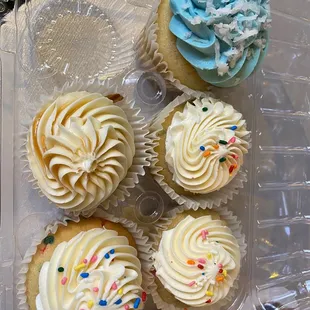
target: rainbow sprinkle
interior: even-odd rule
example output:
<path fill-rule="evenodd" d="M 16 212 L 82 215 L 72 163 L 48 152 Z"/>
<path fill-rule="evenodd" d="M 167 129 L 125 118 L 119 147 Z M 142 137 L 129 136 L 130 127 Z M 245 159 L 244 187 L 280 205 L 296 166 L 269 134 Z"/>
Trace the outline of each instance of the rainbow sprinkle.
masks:
<path fill-rule="evenodd" d="M 236 142 L 236 137 L 232 137 L 228 142 L 228 143 L 232 143 L 231 144 Z"/>
<path fill-rule="evenodd" d="M 219 282 L 223 282 L 224 280 L 224 276 L 222 275 L 217 275 L 216 277 L 216 281 Z"/>
<path fill-rule="evenodd" d="M 68 279 L 67 277 L 63 277 L 61 280 L 61 284 L 64 285 L 65 285 Z"/>
<path fill-rule="evenodd" d="M 140 297 L 142 297 L 142 301 L 145 302 L 147 298 L 147 296 L 146 292 L 142 292 L 142 296 Z"/>
<path fill-rule="evenodd" d="M 200 146 L 200 150 L 203 151 L 205 151 L 205 147 L 204 146 Z"/>
<path fill-rule="evenodd" d="M 115 254 L 115 249 L 112 249 L 110 252 L 110 254 L 113 254 L 111 255 Z"/>
<path fill-rule="evenodd" d="M 85 259 L 83 259 L 83 263 L 86 264 L 88 263 L 88 261 L 85 257 Z"/>
<path fill-rule="evenodd" d="M 99 303 L 100 306 L 106 306 L 107 305 L 107 301 L 105 300 L 100 300 Z"/>
<path fill-rule="evenodd" d="M 234 129 L 235 131 L 238 127 L 235 125 L 230 128 L 230 129 L 234 131 Z"/>
<path fill-rule="evenodd" d="M 227 158 L 223 157 L 219 159 L 219 163 L 220 161 L 221 163 L 226 161 L 226 159 Z"/>
<path fill-rule="evenodd" d="M 117 288 L 118 288 L 116 283 L 114 282 L 111 287 L 112 290 L 117 290 Z"/>
<path fill-rule="evenodd" d="M 225 145 L 229 144 L 228 143 L 227 141 L 223 140 L 219 140 L 219 143 Z"/>
<path fill-rule="evenodd" d="M 204 269 L 204 266 L 200 264 L 199 264 L 196 266 L 200 269 Z"/>
<path fill-rule="evenodd" d="M 109 253 L 107 253 L 103 256 L 107 259 L 111 258 L 110 257 Z"/>
<path fill-rule="evenodd" d="M 125 305 L 124 308 L 125 310 L 129 310 L 130 309 L 129 305 Z"/>
<path fill-rule="evenodd" d="M 211 303 L 212 302 L 211 299 L 210 299 L 205 302 L 207 303 Z"/>
<path fill-rule="evenodd" d="M 50 235 L 49 235 L 43 239 L 43 243 L 46 245 L 55 243 L 54 242 L 54 238 L 55 240 L 54 236 Z"/>
<path fill-rule="evenodd" d="M 207 290 L 206 295 L 210 297 L 214 296 L 214 293 L 210 291 L 208 291 Z"/>
<path fill-rule="evenodd" d="M 187 264 L 191 265 L 195 265 L 195 261 L 193 260 L 189 260 L 188 259 Z"/>
<path fill-rule="evenodd" d="M 122 299 L 118 299 L 115 303 L 117 305 L 121 304 L 122 303 Z"/>
<path fill-rule="evenodd" d="M 203 153 L 203 157 L 207 157 L 212 153 L 210 151 L 206 151 Z"/>
<path fill-rule="evenodd" d="M 123 289 L 121 287 L 118 291 L 118 294 L 121 295 L 123 294 Z"/>
<path fill-rule="evenodd" d="M 80 276 L 85 279 L 86 278 L 90 277 L 89 276 L 89 273 L 81 273 Z"/>
<path fill-rule="evenodd" d="M 64 268 L 63 267 L 59 267 L 58 270 L 58 272 L 62 273 L 63 271 L 64 273 Z"/>
<path fill-rule="evenodd" d="M 94 304 L 94 301 L 93 300 L 89 300 L 87 303 L 87 306 L 90 308 L 92 308 Z"/>
<path fill-rule="evenodd" d="M 212 259 L 212 254 L 211 253 L 207 253 L 207 257 L 209 261 L 210 260 Z"/>
<path fill-rule="evenodd" d="M 201 233 L 202 239 L 205 240 L 206 240 L 207 233 L 206 230 L 202 230 Z"/>
<path fill-rule="evenodd" d="M 204 258 L 200 258 L 199 257 L 198 262 L 202 264 L 206 264 L 206 260 Z"/>
<path fill-rule="evenodd" d="M 139 307 L 141 299 L 139 298 L 137 298 L 134 303 L 133 307 L 135 308 L 133 309 L 137 309 Z"/>
<path fill-rule="evenodd" d="M 94 292 L 98 292 L 99 290 L 99 288 L 98 287 L 94 287 L 93 290 Z"/>
<path fill-rule="evenodd" d="M 223 266 L 220 262 L 218 265 L 219 268 L 223 268 Z"/>
<path fill-rule="evenodd" d="M 203 112 L 207 112 L 208 110 L 208 108 L 207 107 L 203 107 L 202 110 Z"/>
<path fill-rule="evenodd" d="M 227 270 L 225 268 L 223 271 L 223 274 L 226 278 L 227 274 Z"/>
<path fill-rule="evenodd" d="M 74 267 L 74 270 L 77 271 L 81 270 L 82 269 L 86 266 L 85 263 L 81 263 L 83 264 L 80 264 Z"/>
<path fill-rule="evenodd" d="M 219 149 L 219 145 L 214 145 L 214 149 L 217 149 L 215 150 Z"/>
<path fill-rule="evenodd" d="M 195 283 L 197 282 L 193 281 L 189 283 L 188 286 L 192 287 L 194 284 L 195 286 Z"/>

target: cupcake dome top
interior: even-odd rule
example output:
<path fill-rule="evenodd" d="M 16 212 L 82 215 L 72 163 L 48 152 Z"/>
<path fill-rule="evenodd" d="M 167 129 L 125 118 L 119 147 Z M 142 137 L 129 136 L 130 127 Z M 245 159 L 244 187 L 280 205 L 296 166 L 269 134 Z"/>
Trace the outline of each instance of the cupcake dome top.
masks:
<path fill-rule="evenodd" d="M 38 310 L 48 310 L 61 309 L 65 310 L 78 309 L 103 309 L 104 306 L 108 309 L 143 309 L 144 292 L 141 287 L 142 281 L 141 264 L 137 256 L 137 251 L 134 247 L 130 246 L 126 237 L 118 235 L 116 231 L 103 228 L 95 228 L 90 230 L 81 232 L 70 240 L 59 244 L 54 251 L 50 261 L 44 263 L 40 272 L 39 281 L 39 294 L 36 299 L 36 306 Z"/>
<path fill-rule="evenodd" d="M 270 13 L 270 6 L 268 0 L 228 0 L 224 1 L 216 0 L 170 0 L 170 6 L 174 15 L 171 20 L 170 25 L 170 30 L 177 38 L 177 48 L 182 55 L 197 71 L 200 77 L 207 82 L 216 86 L 223 87 L 230 87 L 238 84 L 250 75 L 259 64 L 266 54 L 268 41 L 268 33 L 267 28 L 271 20 Z"/>
<path fill-rule="evenodd" d="M 225 226 L 221 220 L 212 220 L 211 216 L 203 216 L 196 219 L 189 215 L 184 219 L 174 228 L 164 232 L 158 250 L 155 254 L 155 263 L 156 275 L 167 290 L 172 293 L 174 297 L 186 305 L 195 307 L 210 306 L 225 298 L 238 275 L 240 268 L 240 251 L 238 243 L 236 239 L 229 228 Z"/>
<path fill-rule="evenodd" d="M 35 117 L 28 134 L 27 147 L 27 153 L 29 164 L 38 185 L 44 194 L 61 208 L 71 211 L 84 211 L 93 209 L 101 202 L 107 199 L 114 191 L 126 175 L 128 170 L 132 164 L 135 152 L 134 133 L 125 113 L 121 108 L 114 104 L 112 100 L 97 93 L 90 93 L 81 91 L 66 94 L 59 97 L 55 100 L 47 103 Z M 112 95 L 112 99 L 119 100 Z"/>
<path fill-rule="evenodd" d="M 220 189 L 229 183 L 239 170 L 243 162 L 243 157 L 247 152 L 249 145 L 245 138 L 249 133 L 246 129 L 246 123 L 241 114 L 236 111 L 232 106 L 219 100 L 208 97 L 209 98 L 197 99 L 192 103 L 187 102 L 184 107 L 183 111 L 179 111 L 174 114 L 172 121 L 167 131 L 166 142 L 166 161 L 170 170 L 173 174 L 173 180 L 184 189 L 190 192 L 200 194 L 206 194 Z"/>

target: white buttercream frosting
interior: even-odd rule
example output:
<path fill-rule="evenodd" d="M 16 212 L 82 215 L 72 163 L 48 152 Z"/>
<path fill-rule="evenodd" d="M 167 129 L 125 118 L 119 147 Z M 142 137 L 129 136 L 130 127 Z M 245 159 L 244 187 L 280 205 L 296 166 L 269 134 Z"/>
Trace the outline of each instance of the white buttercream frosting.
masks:
<path fill-rule="evenodd" d="M 246 123 L 241 114 L 236 111 L 232 106 L 214 98 L 210 98 L 196 99 L 192 104 L 187 101 L 182 112 L 176 112 L 167 131 L 166 140 L 166 161 L 170 170 L 173 175 L 173 180 L 184 189 L 193 193 L 204 194 L 218 190 L 229 183 L 239 170 L 243 162 L 243 156 L 248 152 L 249 144 L 245 138 L 249 133 L 246 129 Z"/>
<path fill-rule="evenodd" d="M 204 216 L 196 219 L 191 216 L 188 216 L 174 228 L 164 232 L 158 250 L 154 255 L 155 263 L 156 275 L 166 289 L 174 295 L 176 299 L 182 302 L 186 305 L 196 307 L 211 306 L 220 300 L 224 299 L 228 293 L 239 273 L 240 267 L 240 250 L 237 241 L 229 228 L 225 226 L 221 220 L 212 220 L 212 216 Z"/>
<path fill-rule="evenodd" d="M 44 263 L 40 272 L 39 279 L 39 293 L 36 299 L 36 306 L 38 310 L 78 310 L 83 309 L 88 310 L 115 309 L 131 309 L 138 304 L 137 309 L 143 309 L 142 294 L 145 294 L 141 288 L 142 280 L 141 265 L 135 248 L 129 245 L 128 239 L 123 236 L 118 236 L 117 232 L 100 228 L 96 228 L 85 232 L 80 233 L 67 242 L 63 242 L 58 245 L 54 251 L 50 261 Z M 59 272 L 59 268 L 63 268 L 63 271 Z"/>
<path fill-rule="evenodd" d="M 90 93 L 83 91 L 66 94 L 49 103 L 36 115 L 28 135 L 27 148 L 29 164 L 37 183 L 44 194 L 61 208 L 71 211 L 79 211 L 90 210 L 109 197 L 115 190 L 126 175 L 128 170 L 132 164 L 135 151 L 133 130 L 123 110 L 107 98 L 97 93 Z"/>

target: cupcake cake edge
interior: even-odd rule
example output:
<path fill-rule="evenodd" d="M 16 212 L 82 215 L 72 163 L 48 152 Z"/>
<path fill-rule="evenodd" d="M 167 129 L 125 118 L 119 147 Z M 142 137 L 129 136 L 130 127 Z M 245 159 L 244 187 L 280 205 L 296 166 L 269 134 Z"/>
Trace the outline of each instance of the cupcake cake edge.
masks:
<path fill-rule="evenodd" d="M 96 80 L 85 83 L 81 81 L 70 82 L 66 82 L 62 88 L 55 88 L 54 93 L 49 96 L 43 94 L 40 99 L 36 104 L 36 110 L 29 110 L 28 114 L 23 121 L 23 126 L 24 130 L 21 134 L 22 140 L 19 150 L 21 161 L 25 163 L 22 168 L 22 172 L 30 183 L 32 183 L 32 187 L 38 191 L 41 197 L 45 196 L 41 190 L 38 182 L 33 175 L 27 156 L 27 150 L 28 132 L 31 127 L 36 114 L 44 107 L 45 103 L 55 99 L 62 95 L 73 92 L 84 91 L 91 93 L 99 93 L 103 95 L 115 94 L 119 93 L 124 95 L 125 101 L 117 103 L 125 113 L 132 128 L 134 133 L 135 152 L 132 164 L 129 168 L 125 177 L 119 184 L 113 193 L 104 201 L 97 204 L 107 210 L 111 207 L 116 207 L 120 201 L 124 201 L 126 197 L 130 196 L 129 190 L 135 187 L 139 180 L 139 176 L 145 175 L 145 167 L 150 166 L 150 151 L 153 145 L 149 137 L 149 130 L 148 126 L 145 122 L 144 117 L 139 115 L 140 110 L 135 104 L 133 94 L 129 94 L 118 82 L 116 78 L 103 81 Z M 87 217 L 92 215 L 97 208 L 92 209 L 83 211 L 64 211 L 70 216 L 82 215 Z M 52 205 L 54 203 L 49 200 Z"/>
<path fill-rule="evenodd" d="M 152 260 L 151 256 L 153 251 L 153 246 L 148 237 L 144 235 L 142 229 L 138 228 L 137 224 L 124 218 L 119 218 L 103 210 L 98 210 L 92 215 L 95 217 L 104 219 L 116 223 L 120 223 L 132 236 L 136 244 L 136 248 L 138 253 L 138 258 L 141 263 L 141 271 L 143 280 L 142 285 L 143 290 L 147 293 L 150 293 L 154 288 L 153 284 L 154 278 L 150 271 L 152 267 Z M 27 292 L 26 283 L 27 275 L 32 258 L 38 250 L 38 247 L 49 234 L 55 234 L 59 226 L 67 226 L 69 221 L 77 223 L 81 220 L 79 216 L 65 216 L 61 219 L 57 220 L 50 224 L 34 238 L 31 245 L 26 252 L 20 264 L 16 286 L 17 292 L 17 298 L 19 302 L 18 309 L 23 310 L 29 310 L 26 292 Z"/>
<path fill-rule="evenodd" d="M 236 239 L 239 246 L 241 261 L 241 265 L 243 260 L 247 253 L 247 246 L 244 233 L 242 231 L 242 227 L 241 223 L 235 215 L 225 207 L 221 207 L 215 210 L 219 215 L 221 220 L 223 220 L 232 232 L 232 234 Z M 158 309 L 173 310 L 184 310 L 184 307 L 180 308 L 165 301 L 158 292 L 157 289 L 158 287 L 155 281 L 154 281 L 151 287 L 151 294 L 154 301 Z M 221 301 L 217 302 L 216 304 L 212 305 L 212 309 L 219 310 L 223 306 L 233 299 L 238 289 L 238 284 L 240 273 L 239 273 L 226 297 Z M 181 212 L 192 210 L 184 205 L 181 205 L 168 212 L 163 216 L 167 219 L 167 223 L 171 222 L 177 215 L 183 213 Z M 206 306 L 198 309 L 206 310 L 210 309 L 210 306 Z M 159 234 L 158 241 L 155 246 L 158 247 L 161 238 Z M 197 309 L 189 306 L 187 308 L 189 310 Z M 168 228 L 169 224 L 162 230 L 163 232 Z"/>
<path fill-rule="evenodd" d="M 225 204 L 234 197 L 232 196 L 238 193 L 240 188 L 243 188 L 243 183 L 247 181 L 246 173 L 240 170 L 228 184 L 219 190 L 208 194 L 195 195 L 187 196 L 178 194 L 174 189 L 170 187 L 165 180 L 164 176 L 160 172 L 164 169 L 159 164 L 158 154 L 154 149 L 159 146 L 159 135 L 163 128 L 162 124 L 169 115 L 172 110 L 190 100 L 197 98 L 201 98 L 208 97 L 207 93 L 202 95 L 196 92 L 194 96 L 186 94 L 177 97 L 162 110 L 153 120 L 150 126 L 150 136 L 154 143 L 151 151 L 152 155 L 151 160 L 151 166 L 150 170 L 154 178 L 157 182 L 168 195 L 180 205 L 184 205 L 192 209 L 204 208 L 202 209 L 217 207 L 224 203 Z M 246 139 L 249 144 L 249 149 L 251 146 L 251 139 L 249 135 Z"/>

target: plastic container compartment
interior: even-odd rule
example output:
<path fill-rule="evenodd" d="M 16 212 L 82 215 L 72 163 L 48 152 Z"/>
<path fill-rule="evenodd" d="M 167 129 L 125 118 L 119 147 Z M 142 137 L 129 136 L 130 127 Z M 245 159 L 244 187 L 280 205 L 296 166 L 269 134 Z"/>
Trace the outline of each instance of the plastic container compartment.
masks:
<path fill-rule="evenodd" d="M 253 133 L 253 146 L 246 163 L 249 181 L 237 196 L 227 205 L 241 220 L 248 245 L 248 252 L 242 264 L 238 295 L 225 310 L 247 309 L 310 309 L 310 193 L 309 188 L 310 169 L 309 160 L 310 118 L 310 25 L 309 21 L 310 3 L 306 0 L 272 0 L 273 25 L 268 56 L 260 70 L 240 86 L 232 89 L 216 91 L 218 97 L 232 103 L 244 114 Z M 12 13 L 1 27 L 0 53 L 1 63 L 1 205 L 0 248 L 0 310 L 18 309 L 15 284 L 18 265 L 33 236 L 48 223 L 60 216 L 61 212 L 49 204 L 46 198 L 39 196 L 22 174 L 23 163 L 20 159 L 20 133 L 24 131 L 23 122 L 24 116 L 41 94 L 47 94 L 65 82 L 78 78 L 91 79 L 97 77 L 104 79 L 116 73 L 127 92 L 135 91 L 144 115 L 149 118 L 164 105 L 164 96 L 166 103 L 176 95 L 161 88 L 162 82 L 158 76 L 142 72 L 134 61 L 133 45 L 145 23 L 155 2 L 148 0 L 32 0 L 18 10 L 16 0 L 16 14 Z M 151 216 L 150 225 L 160 216 L 162 204 L 169 207 L 169 200 L 147 174 L 125 204 L 136 205 L 136 213 L 145 202 L 151 207 L 139 217 Z M 156 310 L 150 299 L 146 309 Z M 160 194 L 153 197 L 152 191 Z"/>

